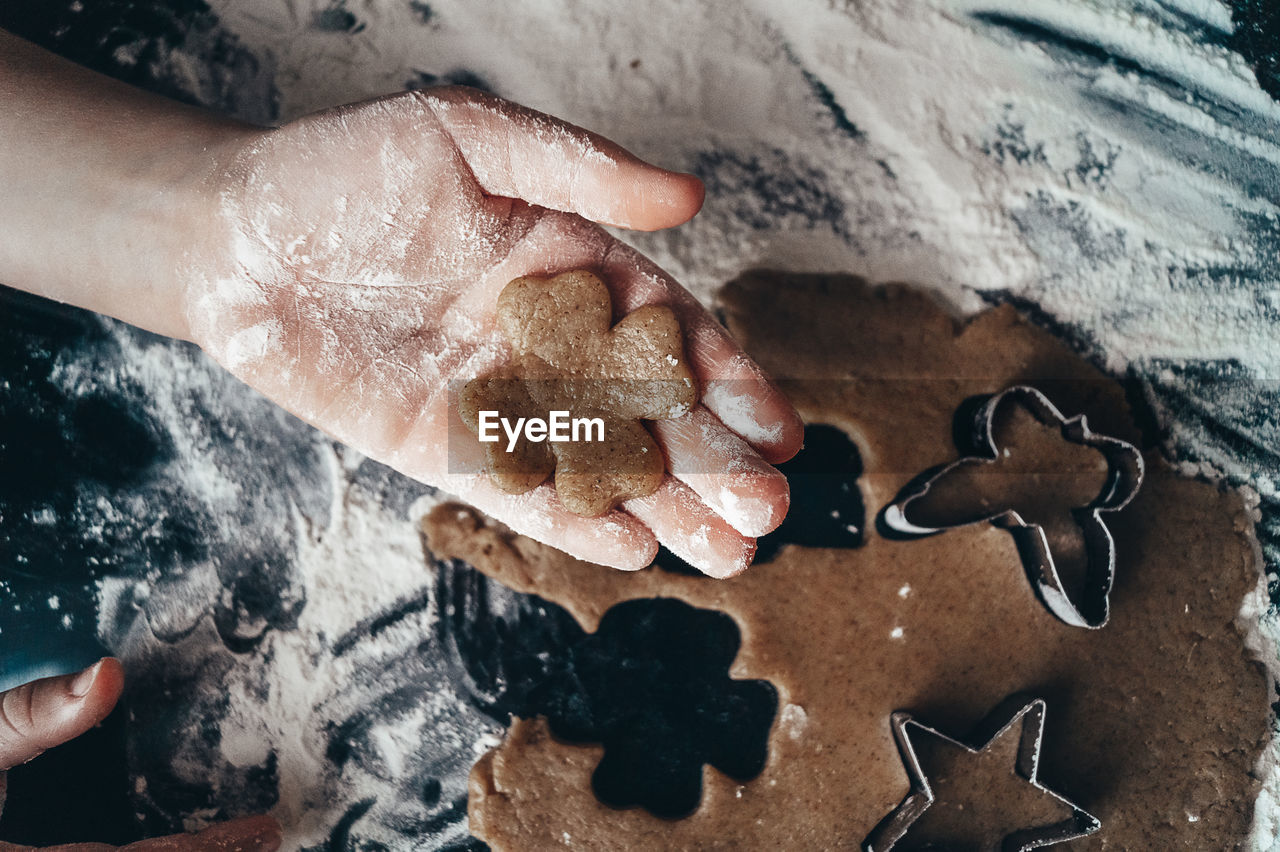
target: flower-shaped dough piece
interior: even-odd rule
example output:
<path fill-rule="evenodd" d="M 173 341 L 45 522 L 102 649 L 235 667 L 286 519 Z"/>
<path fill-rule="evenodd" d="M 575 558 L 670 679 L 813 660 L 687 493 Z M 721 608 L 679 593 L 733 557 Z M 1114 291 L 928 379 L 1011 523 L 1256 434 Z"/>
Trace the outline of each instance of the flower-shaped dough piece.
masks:
<path fill-rule="evenodd" d="M 498 323 L 513 348 L 513 361 L 500 372 L 468 382 L 460 398 L 460 415 L 471 430 L 481 436 L 481 412 L 494 412 L 508 424 L 537 419 L 550 423 L 553 412 L 567 412 L 570 421 L 583 421 L 582 428 L 570 431 L 571 440 L 531 440 L 527 430 L 510 440 L 503 428 L 497 441 L 484 442 L 487 467 L 499 488 L 519 494 L 536 487 L 554 472 L 556 489 L 563 504 L 572 512 L 589 518 L 605 514 L 624 500 L 654 493 L 665 475 L 665 461 L 658 446 L 640 420 L 674 419 L 688 412 L 699 396 L 694 378 L 685 361 L 682 332 L 674 313 L 665 306 L 642 306 L 611 327 L 612 302 L 605 284 L 590 272 L 578 270 L 546 279 L 527 275 L 507 284 L 498 300 Z"/>

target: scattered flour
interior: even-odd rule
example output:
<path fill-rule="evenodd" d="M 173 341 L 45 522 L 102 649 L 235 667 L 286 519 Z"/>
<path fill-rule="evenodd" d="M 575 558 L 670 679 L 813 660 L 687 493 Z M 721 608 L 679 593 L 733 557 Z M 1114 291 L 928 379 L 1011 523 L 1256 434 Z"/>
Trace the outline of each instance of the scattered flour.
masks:
<path fill-rule="evenodd" d="M 590 128 L 650 159 L 699 174 L 709 186 L 705 210 L 689 225 L 666 232 L 624 235 L 709 304 L 717 287 L 750 266 L 856 272 L 876 281 L 903 280 L 930 289 L 961 313 L 1010 296 L 1044 312 L 1107 369 L 1147 380 L 1178 360 L 1235 361 L 1247 379 L 1224 391 L 1244 405 L 1260 380 L 1280 379 L 1280 337 L 1274 332 L 1276 196 L 1280 146 L 1274 131 L 1280 112 L 1220 37 L 1233 27 L 1228 10 L 1212 0 L 1085 2 L 1081 0 L 865 0 L 859 3 L 697 3 L 661 0 L 625 17 L 607 0 L 569 0 L 549 10 L 490 1 L 434 0 L 430 5 L 386 0 L 345 4 L 360 25 L 342 33 L 313 26 L 331 0 L 210 0 L 222 24 L 275 71 L 282 120 L 319 108 L 401 89 L 429 68 L 439 77 L 464 68 L 507 97 Z M 342 714 L 343 691 L 359 664 L 311 656 L 334 632 L 426 582 L 412 531 L 371 501 L 348 497 L 335 471 L 330 519 L 299 524 L 298 564 L 307 601 L 296 631 L 269 635 L 266 647 L 237 662 L 228 685 L 226 760 L 252 762 L 271 741 L 294 761 L 280 767 L 282 818 L 300 820 L 298 844 L 339 806 L 328 800 L 395 785 L 369 772 L 338 784 L 325 774 L 319 730 Z M 1209 473 L 1256 484 L 1263 497 L 1275 497 L 1273 479 L 1212 447 L 1168 413 L 1170 442 Z M 387 767 L 395 766 L 422 717 L 391 714 L 372 738 Z M 1276 835 L 1280 779 L 1268 766 L 1254 845 L 1264 849 Z M 236 486 L 213 474 L 201 483 L 211 506 L 234 502 Z M 1241 616 L 1275 638 L 1278 622 L 1259 600 Z M 729 423 L 754 440 L 749 419 L 727 397 L 720 407 Z M 407 640 L 388 631 L 367 643 L 371 656 Z M 1123 62 L 1105 62 L 1068 44 L 1096 45 Z M 244 339 L 246 354 L 270 343 L 269 329 Z M 113 612 L 125 590 L 106 586 L 103 612 Z M 266 700 L 254 698 L 253 684 L 271 684 Z M 334 246 L 344 238 L 334 231 L 314 242 Z M 294 248 L 303 259 L 313 247 L 304 238 Z M 477 741 L 458 735 L 463 755 Z"/>

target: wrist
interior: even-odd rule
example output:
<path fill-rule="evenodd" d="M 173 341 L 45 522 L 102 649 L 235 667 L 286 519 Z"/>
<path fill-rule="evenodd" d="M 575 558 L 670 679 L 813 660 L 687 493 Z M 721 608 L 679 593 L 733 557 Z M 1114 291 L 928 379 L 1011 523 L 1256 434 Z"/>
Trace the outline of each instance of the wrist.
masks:
<path fill-rule="evenodd" d="M 85 238 L 84 258 L 101 269 L 101 278 L 90 291 L 77 291 L 76 303 L 157 333 L 192 341 L 189 312 L 193 292 L 232 263 L 231 225 L 220 213 L 222 186 L 229 167 L 247 138 L 261 131 L 173 104 L 173 112 L 157 120 L 122 126 L 113 146 L 118 155 L 108 158 L 91 174 L 81 174 L 79 210 L 84 218 L 77 224 Z M 89 269 L 68 269 L 72 275 L 88 276 Z"/>
<path fill-rule="evenodd" d="M 0 184 L 5 187 L 7 205 L 0 212 L 0 282 L 56 300 L 97 311 L 161 334 L 187 338 L 186 296 L 194 270 L 215 258 L 217 178 L 229 154 L 250 128 L 132 88 L 76 66 L 20 40 L 0 32 Z"/>
<path fill-rule="evenodd" d="M 134 246 L 133 266 L 128 268 L 129 258 L 121 258 L 121 276 L 136 276 L 132 290 L 137 309 L 120 318 L 161 334 L 191 341 L 191 314 L 193 298 L 213 280 L 235 274 L 233 223 L 222 213 L 222 193 L 238 152 L 261 131 L 250 126 L 198 116 L 200 120 L 174 129 L 174 133 L 154 148 L 152 160 L 121 183 L 114 200 L 124 215 L 106 218 L 103 253 L 111 253 L 110 245 Z"/>

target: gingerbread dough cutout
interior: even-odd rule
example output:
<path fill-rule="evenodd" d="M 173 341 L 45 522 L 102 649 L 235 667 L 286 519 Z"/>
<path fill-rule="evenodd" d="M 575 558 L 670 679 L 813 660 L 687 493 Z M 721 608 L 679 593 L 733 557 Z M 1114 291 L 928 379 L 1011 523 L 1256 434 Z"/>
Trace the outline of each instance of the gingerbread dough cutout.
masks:
<path fill-rule="evenodd" d="M 493 428 L 495 419 L 490 415 L 488 435 L 498 439 L 484 442 L 487 468 L 500 489 L 523 494 L 553 475 L 557 493 L 567 510 L 590 518 L 605 514 L 624 500 L 654 493 L 665 476 L 665 460 L 659 447 L 640 420 L 676 419 L 691 409 L 698 399 L 697 385 L 685 359 L 682 332 L 673 311 L 664 306 L 642 306 L 611 327 L 612 303 L 606 284 L 590 272 L 577 270 L 548 279 L 528 276 L 510 281 L 498 298 L 498 322 L 513 349 L 513 361 L 500 372 L 468 382 L 460 395 L 459 412 L 466 425 L 483 440 L 484 412 L 494 412 L 508 423 L 538 419 L 551 423 L 554 412 L 565 412 L 570 440 L 531 440 L 527 431 L 512 439 Z"/>
<path fill-rule="evenodd" d="M 1229 849 L 1247 845 L 1261 782 L 1254 772 L 1271 736 L 1273 689 L 1245 633 L 1242 605 L 1264 606 L 1261 566 L 1249 508 L 1239 494 L 1181 476 L 1150 453 L 1142 490 L 1108 520 L 1122 570 L 1115 578 L 1108 626 L 1097 631 L 1069 627 L 1046 610 L 1028 582 L 1013 538 L 990 524 L 965 525 L 938 536 L 895 541 L 870 530 L 858 548 L 787 547 L 730 580 L 710 580 L 652 568 L 625 574 L 591 565 L 487 523 L 471 509 L 441 506 L 423 522 L 432 559 L 459 559 L 504 585 L 562 606 L 589 632 L 617 602 L 659 597 L 729 614 L 742 634 L 731 677 L 769 681 L 779 696 L 764 769 L 745 783 L 707 766 L 698 808 L 684 819 L 663 820 L 637 808 L 618 810 L 598 801 L 591 786 L 603 749 L 558 740 L 538 717 L 515 719 L 504 742 L 479 760 L 472 771 L 469 811 L 472 832 L 497 850 L 571 848 L 702 849 L 855 849 L 913 790 L 888 720 L 899 710 L 939 731 L 967 732 L 1011 693 L 1035 693 L 1051 706 L 1036 775 L 1045 786 L 1100 820 L 1100 831 L 1067 844 L 1072 849 Z M 1122 386 L 1004 306 L 959 324 L 925 296 L 899 287 L 870 287 L 851 277 L 753 272 L 730 285 L 723 294 L 730 330 L 783 386 L 808 422 L 837 425 L 856 442 L 864 465 L 855 482 L 868 506 L 886 506 L 915 472 L 953 462 L 953 416 L 964 400 L 1022 384 L 1034 384 L 1065 411 L 1087 413 L 1092 429 L 1141 446 Z M 999 797 L 982 809 L 1030 826 L 1043 823 Z M 1003 796 L 979 783 L 971 795 Z M 1004 759 L 993 767 L 1016 781 Z"/>

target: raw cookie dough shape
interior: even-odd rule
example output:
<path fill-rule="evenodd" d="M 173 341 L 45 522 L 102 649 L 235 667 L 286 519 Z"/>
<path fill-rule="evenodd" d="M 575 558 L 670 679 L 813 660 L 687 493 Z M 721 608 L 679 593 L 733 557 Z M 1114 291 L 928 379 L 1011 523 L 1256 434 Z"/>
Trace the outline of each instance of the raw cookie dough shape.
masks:
<path fill-rule="evenodd" d="M 912 792 L 870 834 L 863 845 L 866 852 L 885 852 L 918 848 L 976 848 L 1020 852 L 1087 836 L 1100 830 L 1100 820 L 1045 786 L 1038 777 L 1047 706 L 1043 699 L 1013 696 L 990 714 L 966 740 L 958 740 L 913 718 L 910 713 L 896 712 L 890 717 L 893 734 L 909 778 Z M 1014 781 L 1035 791 L 1034 798 L 1024 795 L 1022 813 L 1011 813 L 1009 798 L 995 802 L 1012 775 Z M 985 834 L 1002 823 L 1000 838 Z M 966 779 L 964 762 L 974 765 L 972 775 Z M 942 747 L 931 754 L 926 750 L 931 745 Z M 1016 825 L 1020 819 L 1031 820 L 1030 824 Z M 1000 812 L 995 818 L 983 811 Z M 1057 819 L 1067 810 L 1071 815 Z"/>
<path fill-rule="evenodd" d="M 1142 456 L 1131 443 L 1092 432 L 1084 415 L 1067 418 L 1036 387 L 1013 386 L 988 398 L 975 412 L 967 442 L 974 452 L 933 472 L 927 472 L 906 486 L 895 501 L 883 509 L 882 520 L 889 531 L 910 536 L 927 535 L 960 526 L 988 522 L 1009 532 L 1015 540 L 1019 556 L 1038 597 L 1052 614 L 1071 626 L 1091 628 L 1104 627 L 1109 617 L 1109 596 L 1115 573 L 1115 542 L 1101 515 L 1122 510 L 1139 490 L 1145 469 Z M 959 511 L 953 506 L 929 516 L 921 508 L 932 493 L 957 484 L 980 485 L 983 478 L 989 479 L 1009 456 L 1009 449 L 1000 441 L 998 419 L 1011 405 L 1022 408 L 1042 424 L 1057 429 L 1065 441 L 1095 450 L 1106 460 L 1107 469 L 1098 491 L 1086 505 L 1068 509 L 1081 538 L 1078 543 L 1066 529 L 1050 535 L 1045 524 L 1028 520 L 1027 513 L 1009 499 L 980 496 Z M 1075 582 L 1064 577 L 1063 565 L 1070 558 L 1082 565 Z M 1027 483 L 1020 470 L 1010 475 Z"/>
<path fill-rule="evenodd" d="M 475 763 L 468 806 L 472 832 L 496 851 L 565 848 L 567 833 L 575 848 L 666 849 L 853 849 L 911 790 L 887 720 L 904 707 L 943 731 L 966 732 L 1010 693 L 1042 695 L 1052 706 L 1039 777 L 1102 820 L 1103 830 L 1069 844 L 1071 849 L 1246 849 L 1261 783 L 1256 770 L 1272 739 L 1274 690 L 1248 636 L 1252 613 L 1266 601 L 1251 508 L 1239 494 L 1175 472 L 1151 453 L 1141 493 L 1110 522 L 1120 564 L 1106 630 L 1070 628 L 1044 608 L 1027 581 L 1011 536 L 990 524 L 976 524 L 939 536 L 891 541 L 869 529 L 861 548 L 784 547 L 774 560 L 724 582 L 654 570 L 620 573 L 578 560 L 521 536 L 440 510 L 423 521 L 434 561 L 464 560 L 508 588 L 556 602 L 592 631 L 606 609 L 628 598 L 668 597 L 730 614 L 742 630 L 732 677 L 767 679 L 778 691 L 780 708 L 761 775 L 743 785 L 707 767 L 699 809 L 680 821 L 661 820 L 640 809 L 620 811 L 599 803 L 590 786 L 602 750 L 560 742 L 539 718 L 514 721 L 503 744 Z M 776 377 L 807 421 L 838 425 L 858 444 L 864 468 L 857 481 L 868 507 L 892 503 L 907 474 L 953 461 L 955 411 L 968 399 L 1029 383 L 1047 392 L 1066 411 L 1087 412 L 1093 428 L 1136 444 L 1141 438 L 1124 388 L 1006 304 L 959 323 L 926 294 L 896 286 L 871 287 L 851 276 L 752 272 L 721 291 L 729 329 L 763 368 Z"/>
<path fill-rule="evenodd" d="M 513 361 L 500 372 L 468 382 L 461 393 L 459 415 L 474 434 L 479 432 L 479 411 L 491 410 L 512 421 L 519 417 L 547 418 L 551 411 L 569 411 L 572 418 L 598 418 L 603 421 L 604 441 L 531 442 L 521 435 L 513 452 L 507 452 L 507 439 L 483 443 L 487 467 L 497 486 L 511 493 L 525 493 L 554 474 L 555 488 L 566 509 L 587 518 L 603 515 L 625 500 L 653 494 L 666 474 L 663 453 L 640 420 L 676 419 L 689 411 L 699 398 L 695 380 L 686 362 L 680 325 L 668 306 L 643 305 L 611 327 L 612 302 L 606 285 L 589 271 L 576 270 L 547 279 L 527 275 L 509 282 L 498 298 L 498 324 L 513 347 Z"/>

